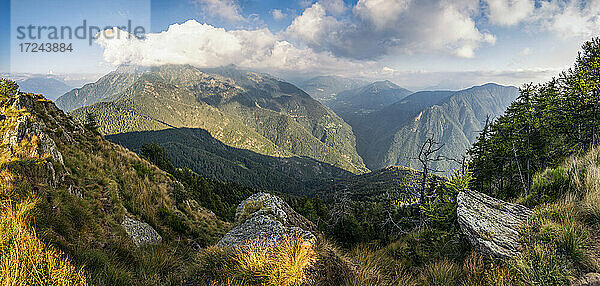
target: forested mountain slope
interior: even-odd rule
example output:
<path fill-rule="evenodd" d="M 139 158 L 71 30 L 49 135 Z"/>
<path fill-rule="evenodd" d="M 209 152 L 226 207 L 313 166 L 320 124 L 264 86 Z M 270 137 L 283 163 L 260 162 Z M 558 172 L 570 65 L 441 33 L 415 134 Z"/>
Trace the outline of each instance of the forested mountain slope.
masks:
<path fill-rule="evenodd" d="M 473 158 L 472 163 L 476 177 L 475 185 L 482 191 L 503 198 L 513 198 L 527 195 L 533 187 L 534 174 L 550 167 L 556 167 L 565 157 L 575 154 L 581 155 L 588 150 L 598 147 L 600 130 L 599 109 L 600 80 L 598 64 L 600 60 L 600 38 L 595 38 L 584 44 L 573 67 L 560 74 L 551 81 L 535 85 L 531 84 L 524 86 L 517 100 L 510 105 L 506 112 L 484 130 L 470 151 Z"/>
<path fill-rule="evenodd" d="M 232 66 L 202 70 L 189 66 L 170 65 L 122 72 L 118 70 L 72 94 L 64 94 L 60 102 L 76 102 L 81 106 L 86 103 L 99 102 L 76 110 L 71 114 L 84 121 L 88 112 L 97 118 L 102 133 L 109 134 L 137 131 L 159 130 L 176 127 L 201 128 L 206 130 L 216 139 L 232 147 L 250 150 L 260 154 L 272 156 L 305 156 L 356 173 L 363 172 L 367 170 L 356 150 L 355 137 L 350 126 L 330 110 L 293 85 L 276 79 L 267 75 L 238 70 Z"/>
<path fill-rule="evenodd" d="M 460 160 L 484 126 L 488 116 L 492 119 L 502 113 L 505 109 L 518 96 L 518 89 L 514 87 L 507 87 L 494 84 L 488 84 L 454 92 L 443 91 L 433 92 L 419 92 L 368 116 L 364 121 L 356 124 L 355 131 L 358 137 L 360 154 L 371 169 L 381 168 L 392 165 L 399 165 L 419 169 L 418 154 L 419 149 L 428 137 L 432 137 L 444 147 L 436 154 Z M 452 161 L 441 161 L 433 164 L 433 168 L 447 172 L 458 166 Z"/>
<path fill-rule="evenodd" d="M 342 169 L 304 157 L 274 157 L 260 154 L 247 150 L 230 147 L 215 139 L 205 129 L 175 128 L 163 129 L 165 130 L 130 132 L 105 136 L 107 139 L 139 153 L 144 143 L 157 143 L 167 151 L 175 166 L 185 166 L 205 177 L 227 182 L 234 182 L 259 189 L 277 191 L 284 193 L 301 194 L 308 194 L 334 180 L 348 177 L 353 174 Z"/>

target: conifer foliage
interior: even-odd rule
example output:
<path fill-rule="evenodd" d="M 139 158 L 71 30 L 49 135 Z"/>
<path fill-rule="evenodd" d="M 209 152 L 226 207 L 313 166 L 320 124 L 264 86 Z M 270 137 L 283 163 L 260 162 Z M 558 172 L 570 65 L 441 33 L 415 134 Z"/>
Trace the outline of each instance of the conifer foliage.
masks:
<path fill-rule="evenodd" d="M 514 198 L 528 195 L 534 173 L 550 167 L 555 167 L 566 157 L 572 154 L 580 154 L 598 144 L 599 131 L 600 77 L 600 38 L 594 38 L 583 45 L 573 67 L 546 83 L 525 85 L 521 88 L 519 97 L 507 110 L 504 115 L 486 126 L 469 152 L 472 157 L 472 168 L 476 181 L 472 184 L 475 188 L 504 199 Z"/>

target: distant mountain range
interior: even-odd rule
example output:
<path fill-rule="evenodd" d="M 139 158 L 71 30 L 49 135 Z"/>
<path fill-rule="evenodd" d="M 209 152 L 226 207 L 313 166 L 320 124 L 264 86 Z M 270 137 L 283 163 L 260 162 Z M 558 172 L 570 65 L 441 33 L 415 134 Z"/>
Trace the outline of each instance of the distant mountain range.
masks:
<path fill-rule="evenodd" d="M 226 181 L 231 180 L 258 188 L 267 188 L 285 191 L 283 181 L 290 181 L 289 188 L 298 193 L 305 193 L 333 180 L 390 166 L 404 166 L 420 170 L 417 159 L 419 146 L 430 136 L 444 146 L 437 154 L 459 160 L 474 141 L 489 115 L 492 119 L 501 114 L 518 95 L 518 88 L 489 84 L 458 91 L 422 91 L 413 93 L 388 81 L 368 83 L 336 77 L 316 77 L 302 84 L 331 109 L 325 106 L 294 85 L 265 74 L 241 70 L 231 66 L 209 69 L 201 69 L 186 65 L 169 65 L 159 67 L 121 67 L 101 78 L 96 82 L 68 92 L 57 100 L 57 105 L 82 121 L 88 112 L 97 118 L 100 131 L 116 142 L 133 149 L 139 148 L 141 143 L 155 141 L 167 148 L 178 166 L 186 166 L 205 176 Z M 458 165 L 453 161 L 441 161 L 433 164 L 434 168 L 449 172 Z M 269 173 L 276 174 L 279 179 L 266 178 Z"/>
<path fill-rule="evenodd" d="M 298 84 L 298 86 L 312 96 L 312 97 L 325 104 L 334 99 L 339 92 L 359 88 L 370 83 L 364 80 L 344 78 L 337 76 L 317 76 Z"/>
<path fill-rule="evenodd" d="M 379 111 L 368 114 L 364 119 L 353 124 L 353 128 L 358 138 L 358 150 L 368 167 L 372 169 L 377 169 L 393 165 L 397 165 L 420 169 L 419 163 L 417 159 L 420 146 L 430 136 L 444 146 L 437 154 L 459 160 L 475 140 L 478 134 L 483 128 L 488 115 L 492 119 L 502 114 L 510 104 L 518 95 L 518 88 L 493 84 L 486 84 L 459 91 L 427 91 L 415 93 L 398 102 L 390 105 Z M 432 164 L 434 168 L 448 172 L 457 167 L 457 163 L 450 161 L 442 161 Z"/>
<path fill-rule="evenodd" d="M 347 122 L 352 125 L 357 124 L 366 116 L 370 114 L 381 110 L 389 105 L 399 101 L 412 93 L 412 92 L 386 80 L 387 81 L 378 81 L 361 87 L 340 92 L 331 100 L 325 104 L 329 107 Z"/>
<path fill-rule="evenodd" d="M 122 67 L 93 83 L 67 93 L 57 100 L 57 106 L 70 111 L 75 118 L 84 121 L 88 113 L 96 118 L 101 132 L 106 135 L 171 129 L 178 128 L 178 138 L 189 138 L 187 145 L 172 151 L 178 155 L 173 158 L 175 162 L 191 162 L 188 157 L 197 157 L 201 153 L 205 153 L 204 160 L 212 160 L 205 165 L 189 164 L 196 172 L 206 175 L 214 171 L 201 169 L 219 165 L 240 168 L 222 161 L 223 156 L 201 152 L 203 146 L 193 146 L 190 142 L 211 142 L 206 139 L 196 140 L 202 132 L 197 129 L 206 130 L 211 136 L 230 147 L 248 150 L 258 154 L 278 158 L 303 157 L 314 160 L 295 159 L 291 160 L 303 165 L 304 185 L 314 184 L 314 179 L 324 180 L 349 173 L 360 174 L 368 171 L 356 150 L 356 140 L 351 127 L 333 112 L 295 86 L 265 74 L 239 70 L 231 66 L 212 69 L 200 69 L 186 65 L 171 65 L 151 68 L 139 67 Z M 274 169 L 272 162 L 281 162 L 271 158 L 262 170 Z M 248 185 L 258 186 L 271 184 L 264 182 L 255 182 Z M 223 175 L 217 179 L 227 180 L 227 176 Z M 263 180 L 259 175 L 251 180 Z M 141 138 L 147 134 L 136 133 Z M 221 174 L 232 173 L 232 169 Z M 322 163 L 332 165 L 326 167 Z"/>
<path fill-rule="evenodd" d="M 42 94 L 47 98 L 54 101 L 55 100 L 65 93 L 73 89 L 73 87 L 68 85 L 64 82 L 54 78 L 48 77 L 43 77 L 31 77 L 18 81 L 19 86 L 21 91 Z"/>

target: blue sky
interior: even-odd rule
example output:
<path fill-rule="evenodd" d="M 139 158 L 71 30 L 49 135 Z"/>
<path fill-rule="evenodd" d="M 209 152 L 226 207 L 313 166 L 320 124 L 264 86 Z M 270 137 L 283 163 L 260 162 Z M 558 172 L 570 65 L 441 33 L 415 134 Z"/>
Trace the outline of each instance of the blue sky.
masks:
<path fill-rule="evenodd" d="M 1 26 L 11 32 L 0 34 L 0 72 L 39 73 L 106 73 L 121 64 L 156 65 L 167 63 L 184 63 L 199 66 L 214 66 L 230 64 L 271 73 L 296 81 L 319 73 L 371 79 L 388 79 L 412 89 L 435 88 L 458 88 L 491 81 L 507 84 L 519 85 L 526 82 L 545 80 L 572 64 L 581 43 L 597 34 L 596 29 L 600 23 L 600 1 L 562 0 L 360 0 L 354 1 L 332 0 L 302 0 L 286 1 L 264 0 L 175 0 L 81 1 L 1 0 L 2 9 Z M 103 37 L 89 46 L 86 39 L 18 39 L 18 26 L 68 26 L 74 29 L 82 24 L 84 19 L 88 25 L 107 27 L 127 25 L 128 21 L 150 33 L 145 40 Z M 26 42 L 72 43 L 73 52 L 30 53 L 21 51 L 20 44 Z"/>

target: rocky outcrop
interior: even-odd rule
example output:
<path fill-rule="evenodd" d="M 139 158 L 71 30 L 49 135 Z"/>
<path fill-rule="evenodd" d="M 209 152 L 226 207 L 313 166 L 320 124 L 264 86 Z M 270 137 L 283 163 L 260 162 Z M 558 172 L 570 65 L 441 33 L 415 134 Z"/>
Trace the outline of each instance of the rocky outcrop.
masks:
<path fill-rule="evenodd" d="M 156 244 L 161 242 L 162 238 L 155 229 L 148 224 L 134 219 L 126 215 L 123 220 L 122 225 L 127 233 L 131 238 L 135 245 L 139 247 L 140 246 L 150 244 Z"/>
<path fill-rule="evenodd" d="M 521 246 L 519 242 L 519 229 L 521 225 L 525 223 L 528 217 L 532 214 L 531 210 L 524 206 L 505 202 L 475 191 L 467 190 L 459 193 L 457 200 L 458 205 L 457 210 L 458 222 L 462 232 L 475 248 L 484 254 L 500 258 L 510 258 L 519 254 Z"/>
<path fill-rule="evenodd" d="M 64 179 L 64 173 L 59 170 L 64 170 L 64 162 L 63 157 L 55 141 L 49 134 L 55 134 L 58 128 L 54 129 L 48 127 L 48 124 L 55 126 L 60 126 L 56 120 L 53 120 L 51 113 L 57 111 L 53 105 L 45 104 L 46 112 L 43 119 L 35 115 L 42 114 L 41 112 L 35 114 L 34 101 L 46 102 L 44 98 L 38 95 L 24 94 L 20 94 L 13 98 L 7 99 L 4 105 L 0 107 L 0 113 L 12 114 L 8 117 L 3 115 L 0 119 L 7 130 L 0 138 L 0 145 L 6 146 L 13 155 L 23 151 L 22 141 L 27 140 L 36 142 L 36 148 L 28 151 L 32 157 L 40 157 L 44 154 L 48 154 L 53 161 L 47 161 L 45 165 L 48 172 L 48 184 L 56 188 Z"/>
<path fill-rule="evenodd" d="M 221 246 L 242 246 L 258 242 L 265 242 L 269 243 L 292 237 L 298 237 L 313 242 L 316 238 L 313 232 L 317 229 L 314 224 L 296 212 L 286 203 L 280 198 L 267 193 L 258 193 L 251 196 L 238 205 L 236 212 L 236 226 L 227 233 L 217 244 Z"/>
<path fill-rule="evenodd" d="M 64 164 L 62 155 L 58 149 L 56 143 L 48 135 L 43 132 L 45 126 L 43 122 L 36 122 L 31 120 L 29 116 L 25 116 L 17 122 L 14 129 L 6 133 L 2 141 L 10 147 L 15 149 L 27 135 L 39 137 L 39 142 L 38 142 L 41 153 L 50 155 L 54 160 L 56 162 L 62 165 Z"/>

